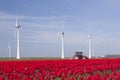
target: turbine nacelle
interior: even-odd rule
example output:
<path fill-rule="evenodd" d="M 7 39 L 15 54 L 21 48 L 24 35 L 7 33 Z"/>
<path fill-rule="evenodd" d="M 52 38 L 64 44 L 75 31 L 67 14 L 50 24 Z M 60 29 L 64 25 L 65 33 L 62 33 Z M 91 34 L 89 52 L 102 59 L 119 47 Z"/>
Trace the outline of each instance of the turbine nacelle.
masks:
<path fill-rule="evenodd" d="M 18 23 L 17 17 L 16 19 L 16 28 L 19 29 L 21 27 Z"/>
<path fill-rule="evenodd" d="M 88 39 L 92 39 L 93 38 L 89 35 L 88 34 Z"/>
<path fill-rule="evenodd" d="M 56 34 L 59 36 L 64 37 L 64 32 L 60 32 Z"/>
<path fill-rule="evenodd" d="M 16 25 L 16 27 L 18 30 L 21 26 L 20 25 Z"/>
<path fill-rule="evenodd" d="M 61 32 L 61 35 L 64 35 L 64 32 Z"/>
<path fill-rule="evenodd" d="M 64 32 L 62 32 L 60 33 L 61 37 L 64 37 Z"/>

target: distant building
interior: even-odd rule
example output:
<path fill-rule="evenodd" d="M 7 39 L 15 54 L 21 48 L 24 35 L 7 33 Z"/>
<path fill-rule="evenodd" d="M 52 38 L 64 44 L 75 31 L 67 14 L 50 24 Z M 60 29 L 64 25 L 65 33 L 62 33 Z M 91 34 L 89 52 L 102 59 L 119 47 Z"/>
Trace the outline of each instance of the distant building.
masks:
<path fill-rule="evenodd" d="M 108 54 L 104 56 L 106 57 L 104 58 L 120 58 L 120 54 Z"/>

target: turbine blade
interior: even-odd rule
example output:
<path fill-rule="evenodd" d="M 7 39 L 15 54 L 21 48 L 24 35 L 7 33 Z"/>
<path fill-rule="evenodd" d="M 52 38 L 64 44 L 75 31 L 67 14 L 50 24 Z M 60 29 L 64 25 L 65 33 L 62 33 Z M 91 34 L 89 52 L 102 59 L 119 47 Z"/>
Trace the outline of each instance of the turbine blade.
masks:
<path fill-rule="evenodd" d="M 18 26 L 17 21 L 17 16 L 16 19 L 16 28 Z"/>

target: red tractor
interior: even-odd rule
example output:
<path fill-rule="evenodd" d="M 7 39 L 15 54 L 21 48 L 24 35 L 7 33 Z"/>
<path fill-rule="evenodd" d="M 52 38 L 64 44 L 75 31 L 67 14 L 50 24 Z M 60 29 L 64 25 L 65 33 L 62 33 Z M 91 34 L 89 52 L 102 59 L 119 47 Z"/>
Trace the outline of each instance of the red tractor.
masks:
<path fill-rule="evenodd" d="M 87 59 L 89 58 L 85 56 L 84 57 L 83 52 L 75 52 L 75 54 L 72 59 Z"/>

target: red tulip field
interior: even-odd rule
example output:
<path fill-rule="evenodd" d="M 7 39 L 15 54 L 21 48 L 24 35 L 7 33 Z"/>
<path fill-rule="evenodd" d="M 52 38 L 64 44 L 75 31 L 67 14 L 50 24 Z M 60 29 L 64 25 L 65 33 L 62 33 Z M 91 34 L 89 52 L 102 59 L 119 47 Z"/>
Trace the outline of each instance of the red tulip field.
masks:
<path fill-rule="evenodd" d="M 4 60 L 6 61 L 2 60 L 0 62 L 0 80 L 120 80 L 120 59 L 89 59 L 85 60 Z"/>

